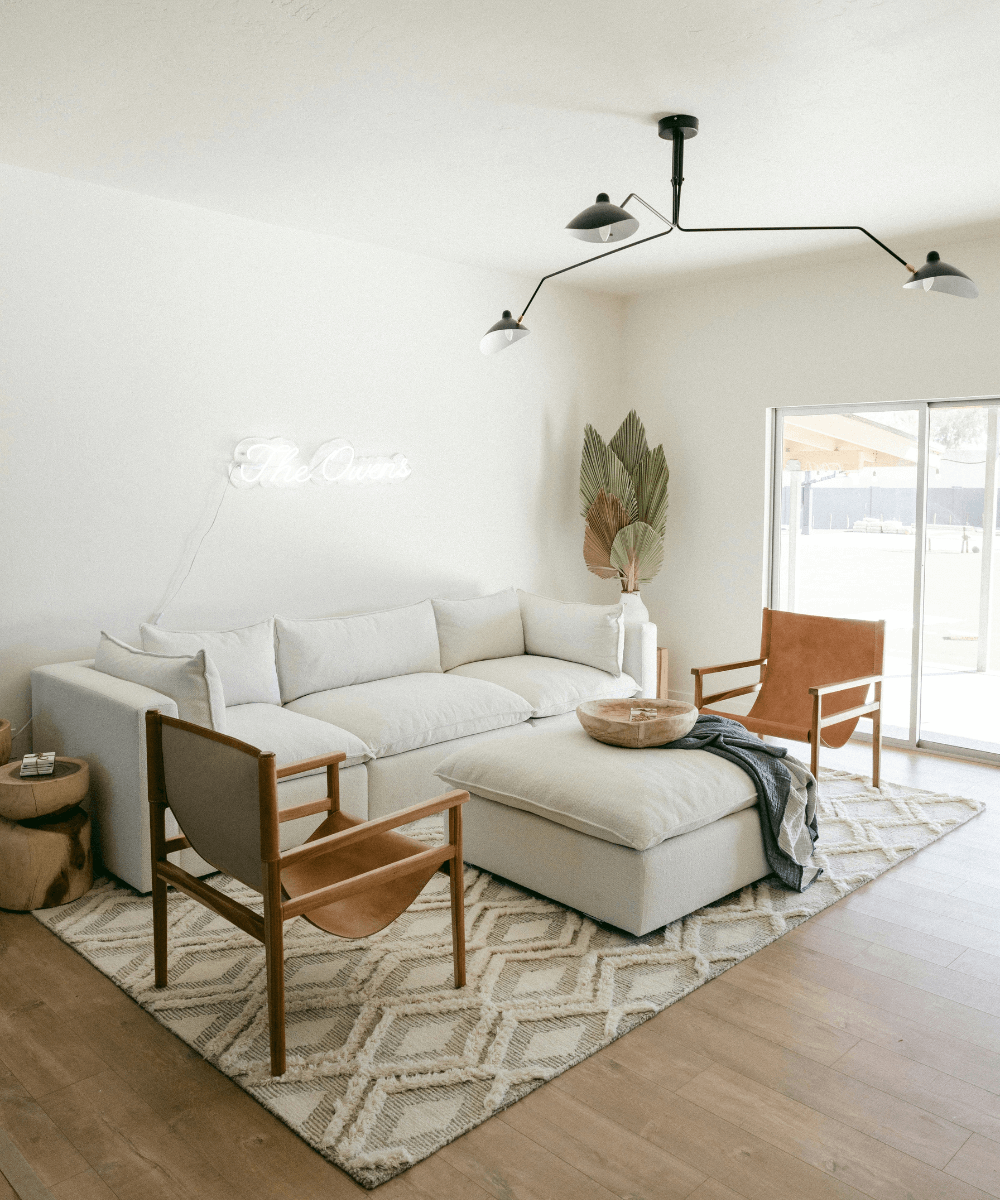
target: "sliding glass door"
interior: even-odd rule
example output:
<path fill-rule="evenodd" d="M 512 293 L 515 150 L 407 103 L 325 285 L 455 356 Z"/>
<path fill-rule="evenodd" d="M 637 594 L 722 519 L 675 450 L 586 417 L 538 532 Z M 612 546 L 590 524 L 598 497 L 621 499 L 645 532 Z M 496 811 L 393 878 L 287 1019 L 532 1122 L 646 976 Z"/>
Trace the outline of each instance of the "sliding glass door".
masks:
<path fill-rule="evenodd" d="M 995 633 L 1000 615 L 1000 594 L 993 586 L 997 520 L 997 406 L 971 405 L 929 409 L 930 464 L 927 494 L 927 535 L 920 718 L 920 738 L 924 741 L 1000 753 L 1000 645 Z"/>
<path fill-rule="evenodd" d="M 994 587 L 997 551 L 997 424 L 999 400 L 978 399 L 864 406 L 816 406 L 778 410 L 775 420 L 770 591 L 772 607 L 816 614 L 886 622 L 883 734 L 888 741 L 906 745 L 940 746 L 1000 756 L 1000 588 Z"/>

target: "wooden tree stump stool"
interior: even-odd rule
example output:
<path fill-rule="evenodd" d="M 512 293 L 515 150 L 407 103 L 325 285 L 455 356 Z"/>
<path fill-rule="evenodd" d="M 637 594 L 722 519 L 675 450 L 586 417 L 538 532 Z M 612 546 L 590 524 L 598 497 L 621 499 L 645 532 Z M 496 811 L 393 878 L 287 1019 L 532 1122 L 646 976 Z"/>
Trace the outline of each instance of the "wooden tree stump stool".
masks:
<path fill-rule="evenodd" d="M 22 911 L 65 904 L 81 896 L 93 885 L 90 817 L 77 803 L 86 797 L 89 784 L 89 764 L 79 759 L 57 758 L 53 776 L 19 778 L 20 761 L 0 766 L 0 908 Z"/>
<path fill-rule="evenodd" d="M 11 821 L 29 820 L 74 807 L 87 797 L 89 786 L 89 767 L 86 760 L 61 757 L 56 758 L 53 775 L 20 778 L 21 760 L 0 766 L 0 815 Z"/>

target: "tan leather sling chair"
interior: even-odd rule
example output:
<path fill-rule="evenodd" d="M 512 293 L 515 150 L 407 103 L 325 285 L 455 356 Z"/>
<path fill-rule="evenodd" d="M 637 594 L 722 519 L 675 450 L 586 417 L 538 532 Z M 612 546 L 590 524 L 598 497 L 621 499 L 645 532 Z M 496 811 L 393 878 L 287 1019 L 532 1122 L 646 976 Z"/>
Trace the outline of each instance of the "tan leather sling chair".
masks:
<path fill-rule="evenodd" d="M 870 715 L 873 723 L 873 787 L 880 787 L 881 713 L 885 621 L 872 622 L 810 615 L 764 608 L 760 657 L 755 660 L 691 669 L 695 679 L 695 704 L 700 713 L 713 713 L 736 720 L 755 733 L 811 743 L 811 772 L 818 777 L 820 744 L 833 748 L 845 745 L 862 715 Z M 760 682 L 703 697 L 704 675 L 760 665 Z M 725 713 L 708 706 L 726 699 L 755 692 L 759 694 L 747 715 Z M 873 700 L 867 701 L 869 685 L 875 686 Z"/>
<path fill-rule="evenodd" d="M 370 935 L 400 916 L 439 868 L 450 875 L 453 962 L 455 988 L 465 985 L 465 948 L 461 813 L 469 792 L 454 791 L 375 820 L 365 821 L 339 811 L 339 766 L 346 754 L 330 754 L 277 769 L 274 754 L 197 725 L 149 711 L 146 716 L 153 891 L 155 986 L 167 987 L 167 884 L 195 898 L 264 944 L 272 1075 L 282 1075 L 286 1068 L 285 1037 L 283 922 L 299 915 L 329 933 L 352 939 Z M 166 855 L 190 847 L 215 867 L 263 895 L 263 916 L 168 861 Z M 278 811 L 277 780 L 324 767 L 327 774 L 327 798 Z M 448 809 L 449 841 L 435 849 L 393 830 L 399 826 Z M 322 812 L 329 814 L 302 846 L 280 853 L 279 823 Z M 183 836 L 165 839 L 165 811 L 169 805 Z"/>

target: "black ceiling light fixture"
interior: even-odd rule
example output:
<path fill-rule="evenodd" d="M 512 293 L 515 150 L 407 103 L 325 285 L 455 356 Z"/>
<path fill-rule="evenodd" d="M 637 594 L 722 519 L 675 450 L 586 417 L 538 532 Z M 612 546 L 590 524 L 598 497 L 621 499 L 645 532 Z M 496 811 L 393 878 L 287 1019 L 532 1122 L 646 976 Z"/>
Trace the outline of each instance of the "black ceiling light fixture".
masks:
<path fill-rule="evenodd" d="M 622 207 L 611 204 L 607 193 L 601 192 L 596 198 L 596 202 L 576 216 L 565 226 L 571 235 L 581 240 L 595 242 L 621 241 L 631 236 L 639 228 L 639 222 Z"/>
<path fill-rule="evenodd" d="M 935 250 L 928 253 L 925 265 L 914 272 L 911 280 L 904 284 L 904 288 L 917 288 L 921 287 L 925 290 L 937 290 L 961 297 L 975 299 L 978 295 L 978 290 L 974 282 L 966 275 L 955 267 L 941 261 L 939 255 Z"/>
<path fill-rule="evenodd" d="M 530 331 L 522 325 L 520 321 L 513 319 L 510 310 L 504 310 L 501 319 L 490 328 L 481 340 L 480 347 L 483 354 L 494 354 L 505 348 L 514 342 L 527 336 Z"/>
<path fill-rule="evenodd" d="M 659 137 L 672 142 L 672 218 L 666 218 L 635 193 L 630 194 L 619 206 L 612 204 L 607 193 L 599 193 L 595 202 L 571 220 L 566 227 L 572 236 L 590 242 L 624 241 L 638 230 L 640 222 L 627 211 L 627 205 L 634 199 L 667 225 L 665 230 L 625 246 L 619 246 L 542 277 L 518 319 L 514 319 L 507 310 L 479 343 L 483 354 L 496 353 L 526 336 L 529 331 L 521 322 L 544 281 L 587 264 L 667 235 L 675 230 L 682 232 L 855 231 L 863 234 L 906 268 L 913 275 L 902 287 L 941 291 L 952 295 L 973 299 L 979 295 L 974 282 L 960 270 L 942 261 L 936 251 L 929 252 L 925 265 L 918 270 L 863 227 L 856 225 L 766 226 L 742 227 L 685 227 L 680 224 L 680 205 L 683 176 L 684 142 L 698 134 L 699 122 L 694 116 L 678 114 L 662 118 L 658 124 Z"/>

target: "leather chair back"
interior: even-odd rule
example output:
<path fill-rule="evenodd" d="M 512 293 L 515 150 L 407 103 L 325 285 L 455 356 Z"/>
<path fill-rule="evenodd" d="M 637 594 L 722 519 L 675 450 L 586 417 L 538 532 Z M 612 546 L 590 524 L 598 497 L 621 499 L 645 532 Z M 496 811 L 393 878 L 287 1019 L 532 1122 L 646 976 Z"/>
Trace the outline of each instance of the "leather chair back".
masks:
<path fill-rule="evenodd" d="M 766 657 L 762 686 L 750 714 L 755 719 L 801 731 L 811 725 L 813 699 L 807 688 L 883 673 L 884 623 L 802 614 L 764 608 L 763 613 L 761 657 Z M 825 717 L 863 704 L 868 688 L 863 686 L 823 697 L 823 713 Z M 822 743 L 837 748 L 847 742 L 857 723 L 857 719 L 824 729 Z"/>
<path fill-rule="evenodd" d="M 261 803 L 260 769 L 271 767 L 274 757 L 235 739 L 164 718 L 161 727 L 165 798 L 182 831 L 198 854 L 212 865 L 258 891 L 263 891 L 262 858 L 262 832 L 268 843 L 277 846 L 277 807 Z M 266 827 L 274 823 L 270 838 Z"/>

